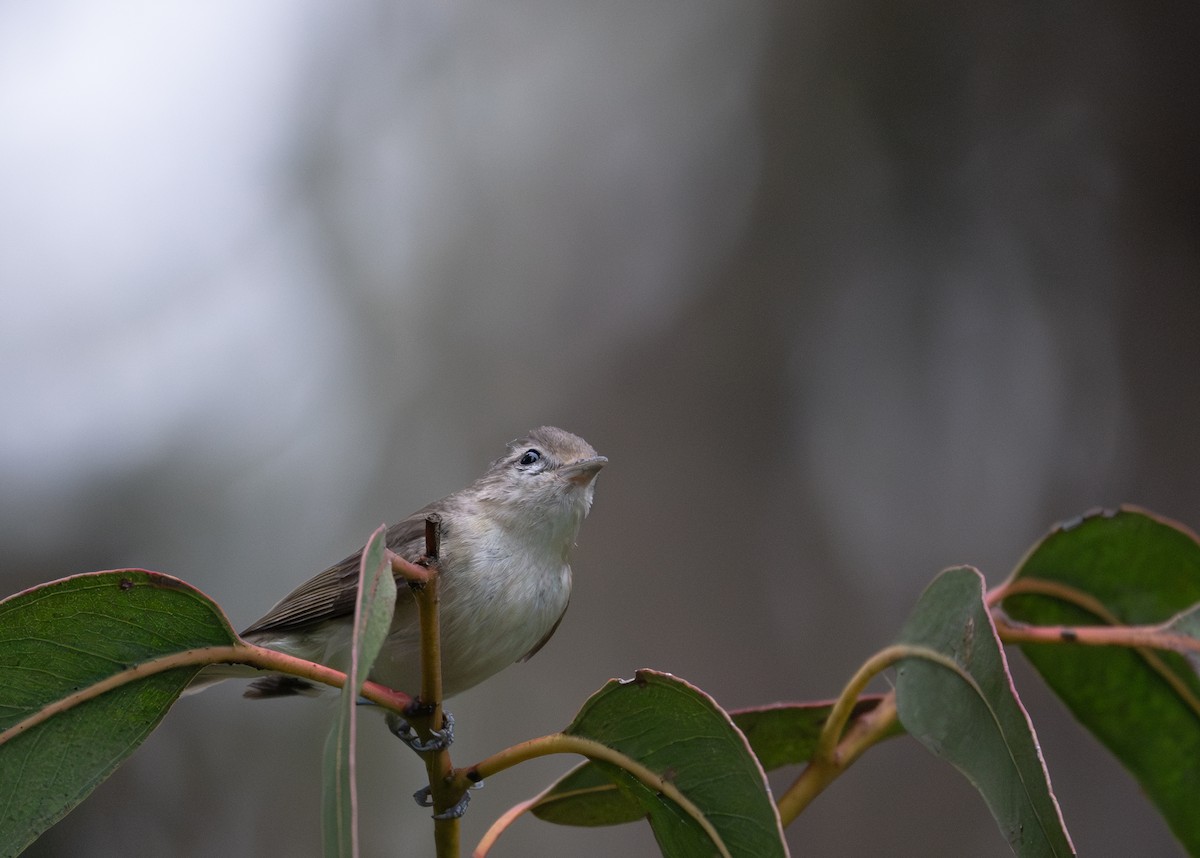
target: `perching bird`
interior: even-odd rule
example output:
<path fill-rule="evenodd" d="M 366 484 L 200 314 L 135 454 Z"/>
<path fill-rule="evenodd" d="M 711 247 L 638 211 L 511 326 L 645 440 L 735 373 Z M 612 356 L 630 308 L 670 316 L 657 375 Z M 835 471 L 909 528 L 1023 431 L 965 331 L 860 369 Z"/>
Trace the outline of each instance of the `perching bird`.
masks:
<path fill-rule="evenodd" d="M 568 605 L 572 579 L 568 556 L 592 503 L 595 477 L 608 461 L 581 438 L 555 427 L 541 427 L 510 443 L 507 451 L 475 483 L 418 511 L 387 529 L 386 547 L 413 562 L 424 553 L 425 518 L 432 512 L 441 516 L 439 570 L 443 689 L 446 698 L 468 689 L 516 661 L 529 658 L 543 646 L 556 629 Z M 241 634 L 248 642 L 347 671 L 361 550 L 302 584 Z M 389 633 L 368 678 L 385 686 L 415 695 L 420 685 L 419 625 L 415 602 L 406 586 L 400 588 Z M 245 696 L 260 698 L 316 691 L 310 682 L 287 675 L 265 675 L 252 683 Z M 248 673 L 245 667 L 218 665 L 201 671 L 193 687 Z"/>

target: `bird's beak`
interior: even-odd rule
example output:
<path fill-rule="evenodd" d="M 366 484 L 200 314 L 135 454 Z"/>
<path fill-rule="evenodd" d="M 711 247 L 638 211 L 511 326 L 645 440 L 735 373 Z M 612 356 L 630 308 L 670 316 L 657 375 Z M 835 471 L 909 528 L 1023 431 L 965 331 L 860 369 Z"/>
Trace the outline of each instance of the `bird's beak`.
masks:
<path fill-rule="evenodd" d="M 595 477 L 599 471 L 609 460 L 603 456 L 598 456 L 571 463 L 560 468 L 560 473 L 563 478 L 582 487 L 588 485 Z"/>

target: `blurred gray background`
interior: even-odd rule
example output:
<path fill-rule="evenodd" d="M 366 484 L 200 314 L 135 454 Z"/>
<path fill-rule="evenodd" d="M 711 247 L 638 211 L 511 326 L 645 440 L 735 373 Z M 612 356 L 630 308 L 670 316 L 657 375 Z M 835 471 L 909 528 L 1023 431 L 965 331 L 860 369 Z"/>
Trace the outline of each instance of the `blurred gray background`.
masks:
<path fill-rule="evenodd" d="M 924 585 L 946 565 L 974 563 L 996 584 L 1054 521 L 1127 500 L 1200 526 L 1197 364 L 1200 357 L 1200 91 L 1192 4 L 910 4 L 811 2 L 430 2 L 98 4 L 65 1 L 0 5 L 0 408 L 0 580 L 4 594 L 67 574 L 134 565 L 176 574 L 211 594 L 242 628 L 299 582 L 359 547 L 373 529 L 472 481 L 510 438 L 545 422 L 572 429 L 610 457 L 576 553 L 573 605 L 553 642 L 537 656 L 456 699 L 459 764 L 567 724 L 582 701 L 609 678 L 652 666 L 695 682 L 727 707 L 834 696 L 861 661 L 893 638 Z M 306 701 L 249 702 L 230 684 L 182 701 L 119 772 L 29 851 L 32 856 L 317 855 L 320 756 L 330 706 Z M 973 788 L 911 741 L 874 749 L 787 831 L 796 855 L 1001 856 L 1010 852 Z M 1182 854 L 1136 786 L 1013 656 L 1075 844 L 1087 856 Z M 418 761 L 369 720 L 362 755 L 364 856 L 432 854 L 428 816 L 408 799 L 423 777 Z M 498 846 L 495 856 L 653 854 L 647 826 L 574 831 L 523 819 Z M 464 841 L 574 763 L 555 758 L 496 777 L 473 800 Z"/>

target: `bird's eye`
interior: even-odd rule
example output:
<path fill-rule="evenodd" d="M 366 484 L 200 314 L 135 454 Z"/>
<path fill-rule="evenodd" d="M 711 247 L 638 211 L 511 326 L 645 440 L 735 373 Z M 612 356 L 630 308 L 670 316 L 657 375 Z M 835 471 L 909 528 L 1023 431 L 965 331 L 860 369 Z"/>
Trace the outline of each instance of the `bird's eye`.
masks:
<path fill-rule="evenodd" d="M 540 460 L 542 455 L 537 449 L 530 449 L 525 452 L 518 461 L 518 464 L 524 466 L 528 466 L 532 465 Z"/>

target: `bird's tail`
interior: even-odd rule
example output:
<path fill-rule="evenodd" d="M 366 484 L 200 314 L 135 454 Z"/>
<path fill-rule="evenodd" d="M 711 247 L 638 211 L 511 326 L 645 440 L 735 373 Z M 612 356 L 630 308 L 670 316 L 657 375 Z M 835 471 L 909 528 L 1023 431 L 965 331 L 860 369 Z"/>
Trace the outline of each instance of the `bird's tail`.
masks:
<path fill-rule="evenodd" d="M 260 670 L 247 665 L 225 664 L 213 664 L 202 669 L 183 692 L 184 696 L 194 694 L 228 679 L 253 679 L 244 692 L 245 697 L 255 699 L 300 695 L 309 696 L 320 696 L 323 687 L 298 677 L 282 674 L 275 674 Z"/>
<path fill-rule="evenodd" d="M 184 696 L 194 694 L 227 679 L 251 679 L 262 676 L 264 672 L 248 665 L 228 664 L 214 664 L 205 667 L 200 671 L 183 692 Z"/>

